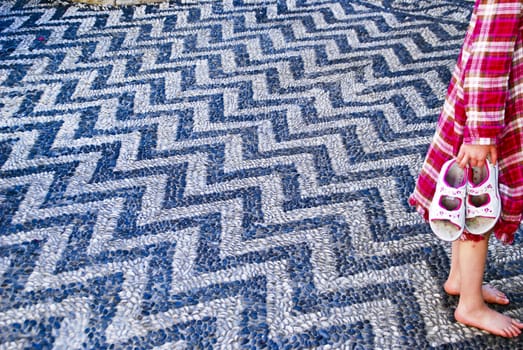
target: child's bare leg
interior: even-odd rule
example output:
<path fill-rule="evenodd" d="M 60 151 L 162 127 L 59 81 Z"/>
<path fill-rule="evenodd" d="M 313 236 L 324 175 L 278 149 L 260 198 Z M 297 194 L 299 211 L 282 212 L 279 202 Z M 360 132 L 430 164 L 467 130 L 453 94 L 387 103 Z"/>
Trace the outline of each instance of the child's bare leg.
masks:
<path fill-rule="evenodd" d="M 451 261 L 451 265 L 449 273 L 448 278 L 443 287 L 447 294 L 451 295 L 458 296 L 460 293 L 459 250 L 459 241 L 454 241 L 452 244 Z M 506 295 L 497 289 L 493 286 L 487 284 L 482 286 L 482 293 L 484 300 L 488 303 L 498 304 L 505 305 L 509 303 L 509 300 Z"/>
<path fill-rule="evenodd" d="M 458 305 L 455 311 L 455 317 L 458 322 L 484 330 L 493 334 L 505 337 L 515 337 L 521 334 L 523 327 L 523 323 L 520 322 L 491 309 L 485 304 L 482 293 L 482 282 L 486 262 L 488 243 L 488 238 L 479 242 L 469 241 L 459 241 L 459 261 L 464 263 L 459 264 L 460 280 L 460 296 Z"/>

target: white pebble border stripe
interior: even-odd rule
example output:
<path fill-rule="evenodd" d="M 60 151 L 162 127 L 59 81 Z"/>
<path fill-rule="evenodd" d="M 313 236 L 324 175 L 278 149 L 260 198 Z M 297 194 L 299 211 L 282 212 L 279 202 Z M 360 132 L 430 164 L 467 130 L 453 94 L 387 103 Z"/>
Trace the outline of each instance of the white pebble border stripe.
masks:
<path fill-rule="evenodd" d="M 76 3 L 80 3 L 92 5 L 110 5 L 114 6 L 125 5 L 134 5 L 147 4 L 163 2 L 169 0 L 72 0 L 72 2 Z"/>

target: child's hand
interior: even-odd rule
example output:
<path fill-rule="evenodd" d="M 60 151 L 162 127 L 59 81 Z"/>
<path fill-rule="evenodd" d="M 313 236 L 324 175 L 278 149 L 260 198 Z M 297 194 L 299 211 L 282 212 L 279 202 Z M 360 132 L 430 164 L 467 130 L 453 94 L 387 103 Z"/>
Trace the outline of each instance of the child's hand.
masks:
<path fill-rule="evenodd" d="M 485 160 L 489 155 L 491 164 L 496 164 L 497 160 L 497 149 L 495 145 L 482 145 L 462 144 L 458 153 L 457 160 L 458 164 L 463 168 L 467 165 L 474 167 L 481 167 L 485 164 Z"/>

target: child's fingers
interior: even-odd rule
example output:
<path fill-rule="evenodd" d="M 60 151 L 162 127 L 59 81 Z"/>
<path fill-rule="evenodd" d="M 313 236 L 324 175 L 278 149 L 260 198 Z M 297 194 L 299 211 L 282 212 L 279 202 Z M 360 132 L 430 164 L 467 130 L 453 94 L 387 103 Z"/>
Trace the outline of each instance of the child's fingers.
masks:
<path fill-rule="evenodd" d="M 462 155 L 458 155 L 457 160 L 458 165 L 462 168 L 465 168 L 469 162 L 469 159 L 467 155 L 465 154 L 460 154 Z"/>
<path fill-rule="evenodd" d="M 491 147 L 490 150 L 490 159 L 492 164 L 496 164 L 497 162 L 497 148 L 495 147 Z"/>

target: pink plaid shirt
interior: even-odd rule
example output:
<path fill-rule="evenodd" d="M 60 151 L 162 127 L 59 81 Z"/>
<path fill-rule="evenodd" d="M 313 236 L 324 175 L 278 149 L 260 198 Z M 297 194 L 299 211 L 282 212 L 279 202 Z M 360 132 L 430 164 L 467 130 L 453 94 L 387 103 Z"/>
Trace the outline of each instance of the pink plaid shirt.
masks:
<path fill-rule="evenodd" d="M 409 203 L 414 206 L 428 219 L 428 209 L 434 193 L 439 172 L 444 162 L 456 156 L 462 143 L 477 144 L 496 144 L 498 149 L 498 157 L 500 192 L 502 199 L 502 215 L 494 231 L 497 237 L 505 243 L 512 243 L 522 218 L 523 204 L 523 33 L 521 12 L 523 8 L 523 1 L 507 0 L 476 0 L 469 27 L 449 85 L 446 98 L 437 126 L 436 131 L 413 193 L 409 199 Z M 465 239 L 472 239 L 479 236 L 464 234 Z"/>

